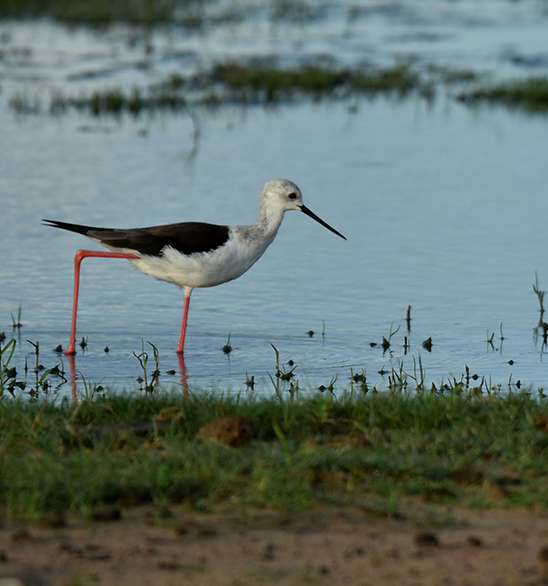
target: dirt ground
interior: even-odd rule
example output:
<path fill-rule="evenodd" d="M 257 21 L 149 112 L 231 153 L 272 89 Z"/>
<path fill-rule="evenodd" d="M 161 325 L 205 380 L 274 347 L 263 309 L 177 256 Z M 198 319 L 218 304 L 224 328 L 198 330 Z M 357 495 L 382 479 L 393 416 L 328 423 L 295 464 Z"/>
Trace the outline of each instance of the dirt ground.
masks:
<path fill-rule="evenodd" d="M 514 585 L 530 586 L 543 584 L 548 574 L 548 512 L 529 509 L 508 509 L 470 510 L 453 506 L 411 502 L 400 509 L 404 514 L 401 519 L 376 516 L 365 506 L 323 507 L 287 514 L 268 511 L 244 511 L 210 514 L 179 511 L 160 519 L 147 507 L 109 511 L 98 515 L 94 523 L 50 516 L 35 524 L 6 523 L 0 527 L 0 586 L 161 585 L 219 585 L 242 586 L 259 584 L 300 585 L 308 583 L 353 586 L 400 585 L 474 585 L 491 586 Z"/>

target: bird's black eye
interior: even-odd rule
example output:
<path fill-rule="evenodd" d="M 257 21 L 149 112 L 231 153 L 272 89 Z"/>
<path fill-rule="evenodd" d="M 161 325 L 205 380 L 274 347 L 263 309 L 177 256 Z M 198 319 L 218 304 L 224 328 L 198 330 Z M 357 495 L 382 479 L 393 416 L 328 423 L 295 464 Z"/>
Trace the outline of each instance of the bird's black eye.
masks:
<path fill-rule="evenodd" d="M 288 194 L 288 198 L 291 200 L 293 200 L 297 199 L 297 194 L 294 192 L 292 192 Z"/>

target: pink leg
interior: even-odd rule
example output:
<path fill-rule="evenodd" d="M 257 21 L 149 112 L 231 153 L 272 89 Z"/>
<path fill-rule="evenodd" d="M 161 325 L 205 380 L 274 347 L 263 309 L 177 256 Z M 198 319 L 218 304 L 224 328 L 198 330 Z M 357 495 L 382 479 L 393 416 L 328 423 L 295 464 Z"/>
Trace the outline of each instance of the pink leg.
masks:
<path fill-rule="evenodd" d="M 187 374 L 184 357 L 183 353 L 179 353 L 178 355 L 181 378 L 182 391 L 184 396 L 188 396 Z"/>
<path fill-rule="evenodd" d="M 73 303 L 72 322 L 69 346 L 65 351 L 66 355 L 75 355 L 76 322 L 78 303 L 80 272 L 80 264 L 84 257 L 101 257 L 114 258 L 137 259 L 141 257 L 131 253 L 104 252 L 100 251 L 79 250 L 75 256 L 74 292 Z"/>
<path fill-rule="evenodd" d="M 74 354 L 68 354 L 67 357 L 69 364 L 70 371 L 71 377 L 71 382 L 72 398 L 75 403 L 77 400 L 77 377 L 75 365 L 75 359 Z"/>
<path fill-rule="evenodd" d="M 184 347 L 186 332 L 190 299 L 192 288 L 186 287 L 184 289 L 184 305 L 180 336 L 177 348 L 177 353 L 180 355 L 184 354 Z"/>

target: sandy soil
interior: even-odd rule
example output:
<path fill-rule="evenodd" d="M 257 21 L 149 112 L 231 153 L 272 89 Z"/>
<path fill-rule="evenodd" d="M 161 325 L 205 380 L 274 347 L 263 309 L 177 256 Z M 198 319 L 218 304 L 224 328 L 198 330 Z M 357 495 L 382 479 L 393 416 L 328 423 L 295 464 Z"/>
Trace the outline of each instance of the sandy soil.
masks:
<path fill-rule="evenodd" d="M 77 585 L 225 585 L 238 586 L 273 583 L 287 585 L 310 583 L 373 586 L 381 584 L 434 585 L 530 586 L 543 584 L 548 570 L 548 512 L 528 509 L 467 510 L 452 506 L 412 502 L 401 508 L 406 519 L 376 517 L 364 506 L 317 508 L 290 514 L 267 511 L 253 511 L 212 514 L 177 512 L 171 517 L 159 519 L 146 507 L 109 512 L 93 523 L 49 517 L 36 524 L 4 524 L 0 529 L 0 586 Z"/>

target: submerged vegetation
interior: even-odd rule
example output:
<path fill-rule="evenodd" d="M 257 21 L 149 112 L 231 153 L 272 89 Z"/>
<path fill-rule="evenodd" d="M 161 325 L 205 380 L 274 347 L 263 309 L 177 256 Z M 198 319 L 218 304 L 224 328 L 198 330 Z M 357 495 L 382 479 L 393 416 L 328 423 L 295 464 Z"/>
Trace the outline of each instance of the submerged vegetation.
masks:
<path fill-rule="evenodd" d="M 71 511 L 91 515 L 95 507 L 107 505 L 122 507 L 150 502 L 163 508 L 178 504 L 203 510 L 219 507 L 260 506 L 288 510 L 324 503 L 353 504 L 369 510 L 397 515 L 399 499 L 413 495 L 428 500 L 457 501 L 465 505 L 488 506 L 506 504 L 547 506 L 548 409 L 544 400 L 513 393 L 489 397 L 455 393 L 413 395 L 397 392 L 368 394 L 348 392 L 337 398 L 328 393 L 284 399 L 195 394 L 186 399 L 178 394 L 108 394 L 74 403 L 66 399 L 57 404 L 50 401 L 0 400 L 0 515 L 6 517 L 36 517 L 47 511 Z"/>

